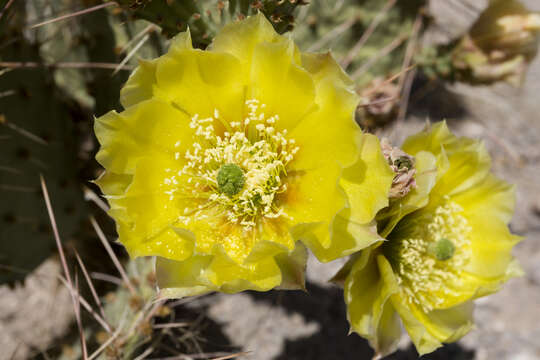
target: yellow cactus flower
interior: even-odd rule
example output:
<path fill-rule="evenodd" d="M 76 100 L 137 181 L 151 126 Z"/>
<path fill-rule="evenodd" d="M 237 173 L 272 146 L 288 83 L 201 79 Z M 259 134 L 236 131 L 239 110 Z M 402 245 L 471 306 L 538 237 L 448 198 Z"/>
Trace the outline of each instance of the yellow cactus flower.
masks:
<path fill-rule="evenodd" d="M 283 288 L 302 288 L 306 256 L 305 243 L 322 262 L 353 253 L 380 240 L 374 226 L 374 215 L 387 204 L 387 195 L 393 175 L 386 164 L 377 139 L 370 135 L 363 135 L 353 119 L 358 100 L 350 80 L 329 54 L 301 53 L 290 38 L 278 35 L 264 16 L 260 14 L 224 27 L 207 50 L 193 49 L 189 32 L 179 34 L 172 42 L 168 54 L 151 61 L 142 61 L 121 92 L 121 101 L 126 110 L 120 113 L 113 111 L 95 120 L 95 132 L 101 146 L 97 159 L 107 170 L 98 181 L 111 206 L 110 215 L 116 220 L 119 239 L 131 256 L 156 256 L 158 282 L 163 297 L 180 297 L 213 291 L 234 292 L 250 289 L 264 291 L 279 286 Z"/>
<path fill-rule="evenodd" d="M 469 32 L 461 40 L 453 52 L 452 59 L 453 65 L 463 73 L 459 75 L 472 82 L 489 83 L 502 80 L 517 86 L 523 83 L 528 66 L 536 56 L 540 37 L 540 13 L 531 12 L 519 0 L 493 0 L 472 26 Z"/>
<path fill-rule="evenodd" d="M 521 271 L 511 254 L 512 248 L 520 238 L 510 233 L 508 226 L 514 207 L 513 188 L 490 173 L 490 158 L 482 143 L 471 139 L 454 137 L 444 123 L 438 123 L 407 139 L 401 149 L 416 159 L 416 187 L 402 198 L 392 200 L 390 206 L 378 213 L 379 233 L 388 240 L 376 244 L 354 256 L 336 276 L 335 281 L 344 281 L 344 295 L 352 330 L 367 338 L 378 354 L 384 355 L 394 351 L 401 332 L 400 320 L 420 354 L 430 353 L 444 343 L 455 342 L 473 327 L 472 307 L 474 299 L 497 291 L 508 278 L 520 275 Z"/>

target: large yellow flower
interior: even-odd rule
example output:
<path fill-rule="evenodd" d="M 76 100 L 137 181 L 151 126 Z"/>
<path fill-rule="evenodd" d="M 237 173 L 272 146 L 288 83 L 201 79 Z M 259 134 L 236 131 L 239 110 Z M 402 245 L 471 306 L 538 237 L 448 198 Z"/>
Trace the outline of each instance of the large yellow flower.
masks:
<path fill-rule="evenodd" d="M 122 90 L 121 100 L 126 110 L 121 113 L 111 112 L 96 120 L 95 131 L 101 147 L 96 159 L 107 169 L 98 182 L 111 205 L 110 213 L 116 220 L 119 238 L 132 256 L 157 256 L 157 274 L 163 297 L 177 297 L 215 291 L 233 292 L 249 289 L 263 291 L 275 287 L 302 288 L 307 244 L 322 262 L 353 253 L 379 240 L 373 221 L 376 211 L 387 205 L 387 194 L 393 175 L 386 164 L 377 139 L 361 133 L 353 117 L 358 98 L 351 88 L 352 83 L 329 54 L 301 53 L 289 38 L 278 35 L 262 14 L 224 27 L 207 51 L 192 48 L 189 32 L 177 35 L 167 54 L 153 61 L 143 61 Z"/>
<path fill-rule="evenodd" d="M 378 213 L 379 231 L 388 240 L 372 246 L 358 254 L 336 275 L 336 280 L 345 280 L 344 291 L 352 330 L 367 338 L 378 353 L 383 355 L 393 351 L 400 336 L 400 319 L 420 354 L 431 352 L 444 343 L 456 341 L 470 330 L 473 325 L 471 300 L 497 291 L 506 280 L 520 274 L 521 270 L 511 255 L 511 249 L 520 239 L 511 234 L 507 225 L 513 213 L 514 199 L 513 188 L 490 173 L 490 158 L 482 143 L 466 138 L 458 138 L 450 133 L 445 123 L 439 123 L 407 139 L 402 149 L 416 159 L 416 188 L 403 198 L 392 200 L 390 206 Z"/>

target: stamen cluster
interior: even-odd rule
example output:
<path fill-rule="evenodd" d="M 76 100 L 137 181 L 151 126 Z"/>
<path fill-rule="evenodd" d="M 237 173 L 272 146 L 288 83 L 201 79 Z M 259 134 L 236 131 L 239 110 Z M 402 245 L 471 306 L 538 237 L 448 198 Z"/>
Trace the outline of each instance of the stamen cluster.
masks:
<path fill-rule="evenodd" d="M 390 240 L 385 250 L 395 269 L 398 281 L 410 302 L 419 305 L 426 313 L 437 308 L 443 303 L 445 296 L 458 295 L 459 284 L 460 280 L 459 274 L 470 258 L 469 236 L 471 229 L 467 221 L 461 214 L 463 210 L 459 205 L 450 201 L 446 198 L 443 204 L 437 207 L 434 212 L 426 212 L 411 219 L 404 225 L 393 230 L 398 233 L 399 241 Z"/>
<path fill-rule="evenodd" d="M 278 218 L 286 215 L 276 200 L 276 195 L 287 191 L 287 184 L 283 181 L 287 174 L 287 167 L 299 149 L 295 144 L 294 139 L 287 139 L 287 130 L 277 131 L 273 125 L 280 120 L 278 115 L 267 117 L 263 110 L 267 107 L 256 99 L 246 100 L 247 117 L 241 122 L 227 122 L 220 117 L 219 111 L 215 109 L 213 117 L 201 119 L 198 115 L 192 117 L 190 127 L 195 130 L 196 141 L 191 148 L 183 154 L 177 153 L 174 157 L 185 159 L 186 163 L 177 176 L 187 176 L 183 184 L 188 184 L 187 191 L 192 197 L 205 198 L 196 209 L 186 209 L 182 221 L 187 224 L 192 217 L 197 217 L 202 210 L 214 206 L 220 207 L 229 221 L 243 226 L 246 231 L 256 226 L 259 218 Z M 243 173 L 242 181 L 237 183 L 242 187 L 231 191 L 223 191 L 218 182 L 219 170 L 233 167 L 241 169 Z M 225 130 L 218 133 L 216 124 L 221 124 Z"/>

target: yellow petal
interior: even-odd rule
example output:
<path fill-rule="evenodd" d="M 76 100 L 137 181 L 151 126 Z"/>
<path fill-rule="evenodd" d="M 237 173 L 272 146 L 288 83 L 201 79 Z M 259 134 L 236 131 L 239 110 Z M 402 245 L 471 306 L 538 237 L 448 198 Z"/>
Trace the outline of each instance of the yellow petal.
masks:
<path fill-rule="evenodd" d="M 100 188 L 104 194 L 111 195 L 120 195 L 124 194 L 127 188 L 133 179 L 133 175 L 125 174 L 117 174 L 109 171 L 105 171 L 95 182 Z"/>
<path fill-rule="evenodd" d="M 133 256 L 139 256 L 158 255 L 173 259 L 184 259 L 192 253 L 193 244 L 178 235 L 173 228 L 186 206 L 190 206 L 194 200 L 194 198 L 175 195 L 177 189 L 175 184 L 166 180 L 179 170 L 176 163 L 162 156 L 152 158 L 144 158 L 139 160 L 133 180 L 124 194 L 109 198 L 112 209 L 122 209 L 125 215 L 118 223 L 119 239 Z"/>
<path fill-rule="evenodd" d="M 217 287 L 210 283 L 204 276 L 205 272 L 212 260 L 212 256 L 193 256 L 183 261 L 175 261 L 159 257 L 156 258 L 156 275 L 159 288 L 160 288 L 159 297 L 164 299 L 169 298 L 181 298 L 187 296 L 193 296 L 217 290 Z"/>
<path fill-rule="evenodd" d="M 254 49 L 250 81 L 248 88 L 248 98 L 256 99 L 266 106 L 265 113 L 273 115 L 278 113 L 279 119 L 274 126 L 280 131 L 284 129 L 290 131 L 309 114 L 317 110 L 315 102 L 315 86 L 312 76 L 305 70 L 294 62 L 295 44 L 290 40 L 274 43 L 258 43 Z"/>
<path fill-rule="evenodd" d="M 341 170 L 337 163 L 326 165 L 304 171 L 297 171 L 298 175 L 292 172 L 289 173 L 287 187 L 287 191 L 279 198 L 286 214 L 291 217 L 291 223 L 295 225 L 296 229 L 291 230 L 297 240 L 305 229 L 304 224 L 316 224 L 325 227 L 329 237 L 329 231 L 330 225 L 337 212 L 344 208 L 346 204 L 346 199 L 344 194 L 337 183 Z M 327 247 L 330 244 L 328 238 L 323 246 Z"/>
<path fill-rule="evenodd" d="M 293 170 L 307 170 L 323 166 L 328 163 L 337 163 L 345 168 L 353 165 L 358 157 L 358 148 L 361 132 L 354 119 L 354 113 L 358 100 L 356 94 L 346 87 L 342 86 L 340 82 L 329 78 L 324 78 L 316 84 L 316 102 L 319 108 L 316 112 L 311 113 L 290 133 L 290 137 L 295 140 L 300 148 L 292 164 Z"/>
<path fill-rule="evenodd" d="M 231 222 L 221 208 L 214 206 L 202 210 L 196 218 L 192 218 L 188 224 L 179 224 L 179 226 L 195 234 L 196 251 L 201 254 L 217 254 L 216 251 L 223 251 L 227 257 L 238 264 L 253 264 L 280 253 L 293 250 L 295 241 L 286 227 L 281 224 L 280 219 L 266 219 L 261 221 L 261 225 L 247 232 L 243 227 Z"/>
<path fill-rule="evenodd" d="M 120 93 L 120 101 L 123 107 L 127 108 L 140 102 L 151 98 L 154 94 L 154 89 L 156 82 L 156 70 L 158 59 L 152 60 L 139 60 L 139 65 L 130 76 Z M 167 58 L 171 54 L 184 49 L 192 49 L 191 38 L 188 28 L 188 31 L 179 34 L 171 40 L 171 44 L 168 53 L 163 56 Z"/>
<path fill-rule="evenodd" d="M 251 62 L 253 58 L 253 53 L 256 46 L 261 43 L 273 43 L 285 41 L 284 37 L 278 35 L 275 31 L 273 27 L 262 14 L 258 14 L 250 17 L 243 21 L 228 24 L 222 28 L 213 41 L 209 48 L 213 51 L 220 52 L 226 52 L 231 54 L 242 61 L 244 68 L 251 69 Z"/>
<path fill-rule="evenodd" d="M 431 196 L 451 196 L 467 190 L 483 181 L 488 174 L 491 166 L 489 154 L 482 143 L 477 143 L 473 149 L 456 152 L 452 153 L 448 152 L 449 168 L 439 180 L 433 189 Z"/>
<path fill-rule="evenodd" d="M 360 155 L 358 161 L 352 166 L 343 171 L 340 183 L 346 193 L 351 211 L 351 220 L 361 224 L 369 224 L 374 218 L 378 211 L 388 205 L 388 195 L 394 175 L 383 155 L 379 141 L 374 135 L 368 134 L 364 134 L 361 138 L 361 143 L 359 147 Z"/>
<path fill-rule="evenodd" d="M 316 82 L 318 82 L 322 79 L 327 78 L 335 79 L 335 81 L 341 81 L 344 86 L 353 86 L 354 83 L 336 61 L 330 52 L 324 53 L 302 53 L 301 56 L 302 65 L 306 70 L 312 74 Z"/>
<path fill-rule="evenodd" d="M 272 256 L 256 263 L 245 265 L 239 265 L 224 255 L 214 256 L 212 261 L 207 270 L 206 275 L 211 282 L 219 287 L 220 291 L 231 293 L 247 290 L 266 291 L 278 286 L 281 282 L 281 271 Z"/>
<path fill-rule="evenodd" d="M 139 60 L 139 65 L 130 76 L 120 93 L 120 101 L 123 107 L 127 108 L 140 102 L 151 98 L 153 94 L 153 87 L 156 82 L 156 78 L 155 76 L 157 60 Z"/>
<path fill-rule="evenodd" d="M 242 70 L 240 62 L 233 56 L 229 54 L 204 51 L 196 49 L 182 49 L 169 56 L 160 58 L 157 65 L 156 74 L 157 81 L 155 90 L 156 96 L 167 100 L 183 111 L 190 117 L 197 115 L 201 118 L 205 118 L 213 116 L 217 108 L 221 118 L 228 122 L 241 121 L 244 108 L 245 85 L 241 76 Z"/>
<path fill-rule="evenodd" d="M 283 253 L 279 254 L 274 258 L 281 271 L 282 279 L 278 289 L 289 290 L 305 290 L 305 273 L 308 254 L 306 248 L 301 242 L 297 242 L 294 250 L 288 253 Z"/>
<path fill-rule="evenodd" d="M 138 160 L 144 156 L 166 156 L 173 159 L 176 152 L 185 152 L 192 144 L 192 131 L 189 127 L 189 119 L 186 115 L 164 102 L 156 99 L 151 99 L 132 106 L 120 114 L 112 111 L 95 120 L 94 131 L 101 145 L 101 147 L 95 158 L 108 170 L 118 174 L 133 174 Z"/>
<path fill-rule="evenodd" d="M 378 354 L 385 355 L 394 350 L 400 337 L 400 329 L 399 320 L 389 300 L 391 296 L 399 291 L 397 283 L 385 281 L 388 277 L 386 273 L 392 269 L 384 263 L 382 256 L 375 253 L 369 254 L 369 250 L 362 255 L 352 267 L 345 283 L 344 291 L 345 301 L 347 305 L 348 315 L 352 330 L 367 338 L 372 346 Z"/>
<path fill-rule="evenodd" d="M 402 146 L 403 151 L 411 155 L 415 156 L 418 152 L 423 151 L 429 152 L 435 155 L 439 154 L 441 150 L 441 145 L 453 142 L 456 138 L 449 130 L 445 121 L 429 125 L 427 125 L 424 130 L 416 134 L 409 136 L 404 142 Z"/>
<path fill-rule="evenodd" d="M 473 302 L 466 302 L 462 304 L 448 309 L 440 310 L 434 310 L 426 314 L 415 304 L 409 304 L 411 313 L 425 328 L 428 333 L 439 341 L 447 343 L 454 342 L 458 340 L 470 331 L 474 326 L 472 317 L 473 309 Z M 421 342 L 419 347 L 415 342 L 415 344 L 420 355 L 433 351 L 431 344 L 423 346 Z"/>
<path fill-rule="evenodd" d="M 485 178 L 483 182 L 465 192 L 459 194 L 451 198 L 464 209 L 465 214 L 473 216 L 480 213 L 485 218 L 490 218 L 499 220 L 506 224 L 510 222 L 514 212 L 515 202 L 514 187 L 490 174 Z"/>
<path fill-rule="evenodd" d="M 441 340 L 440 340 L 429 332 L 419 319 L 416 318 L 408 304 L 404 294 L 398 293 L 393 295 L 390 299 L 394 308 L 399 315 L 403 325 L 416 349 L 420 355 L 429 353 L 434 351 L 438 348 L 442 346 Z"/>

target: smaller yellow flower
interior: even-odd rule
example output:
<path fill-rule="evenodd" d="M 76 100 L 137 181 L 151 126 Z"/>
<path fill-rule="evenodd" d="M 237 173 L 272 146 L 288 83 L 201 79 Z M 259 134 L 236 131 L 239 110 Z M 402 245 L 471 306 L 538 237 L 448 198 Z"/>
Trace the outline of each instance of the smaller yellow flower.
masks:
<path fill-rule="evenodd" d="M 529 11 L 519 0 L 493 0 L 473 25 L 467 35 L 465 35 L 454 51 L 453 60 L 454 65 L 463 72 L 463 76 L 471 81 L 482 83 L 488 83 L 502 80 L 514 85 L 520 85 L 524 78 L 528 66 L 537 54 L 540 31 L 540 14 Z"/>
<path fill-rule="evenodd" d="M 416 187 L 403 197 L 392 200 L 389 207 L 378 212 L 379 231 L 387 240 L 372 246 L 356 255 L 335 277 L 335 281 L 344 281 L 344 294 L 352 330 L 367 338 L 378 354 L 384 355 L 393 351 L 400 336 L 400 320 L 420 354 L 429 353 L 445 343 L 454 342 L 467 333 L 473 326 L 472 311 L 474 299 L 496 292 L 505 281 L 522 273 L 510 252 L 520 238 L 510 233 L 508 225 L 513 213 L 514 203 L 513 188 L 490 173 L 490 158 L 482 143 L 471 139 L 454 137 L 443 121 L 407 139 L 402 148 L 405 153 L 414 156 L 416 163 Z"/>

